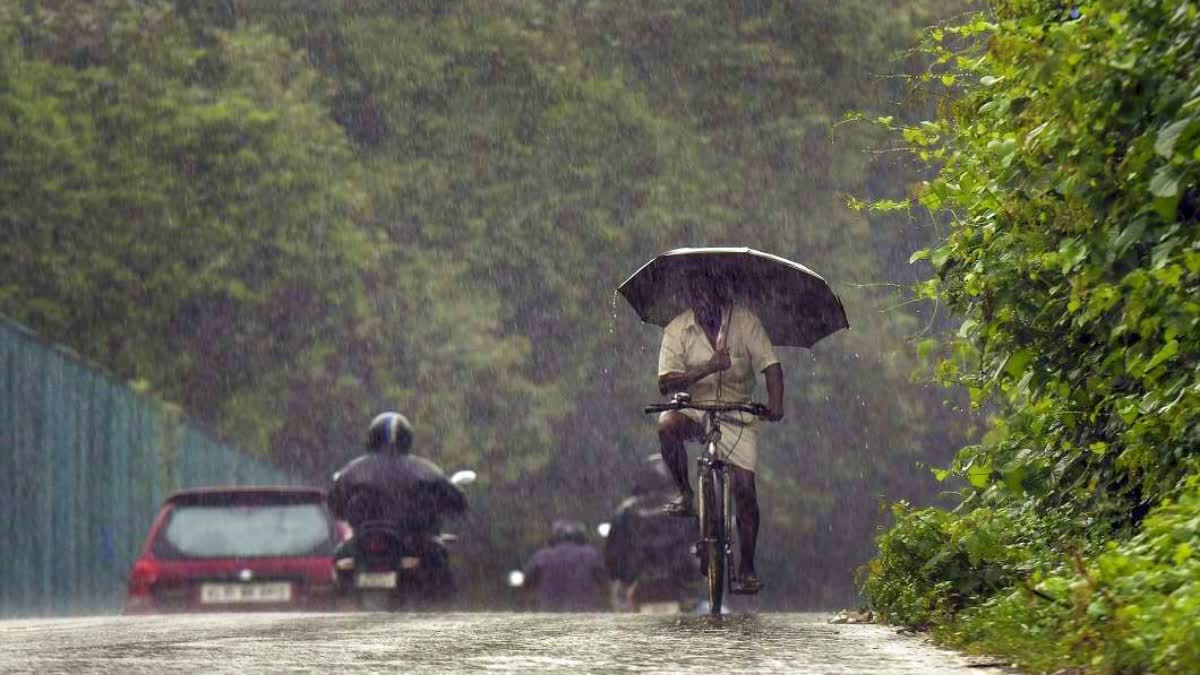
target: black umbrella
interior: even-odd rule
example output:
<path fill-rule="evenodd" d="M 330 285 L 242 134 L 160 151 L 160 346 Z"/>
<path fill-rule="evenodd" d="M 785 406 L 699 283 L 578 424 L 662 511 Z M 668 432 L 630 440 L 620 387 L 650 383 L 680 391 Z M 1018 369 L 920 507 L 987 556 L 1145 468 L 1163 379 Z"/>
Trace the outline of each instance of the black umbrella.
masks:
<path fill-rule="evenodd" d="M 686 280 L 693 271 L 702 271 L 726 280 L 731 287 L 733 300 L 747 306 L 758 316 L 774 345 L 810 347 L 822 338 L 849 325 L 841 302 L 823 278 L 798 263 L 749 248 L 682 248 L 669 251 L 648 262 L 622 283 L 618 289 L 644 322 L 664 327 L 677 315 L 691 307 Z"/>

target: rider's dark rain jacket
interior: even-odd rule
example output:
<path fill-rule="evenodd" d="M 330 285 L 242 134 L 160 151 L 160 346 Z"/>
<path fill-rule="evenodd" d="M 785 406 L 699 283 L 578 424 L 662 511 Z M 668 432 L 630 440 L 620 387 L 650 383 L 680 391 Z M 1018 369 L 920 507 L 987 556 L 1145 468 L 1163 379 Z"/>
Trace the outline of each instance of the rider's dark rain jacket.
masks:
<path fill-rule="evenodd" d="M 354 528 L 359 528 L 364 522 L 380 520 L 392 523 L 403 532 L 413 534 L 438 533 L 442 517 L 462 514 L 466 509 L 466 500 L 460 489 L 451 483 L 439 467 L 426 459 L 396 452 L 380 451 L 368 453 L 350 462 L 334 475 L 328 503 L 335 517 L 345 520 Z"/>
<path fill-rule="evenodd" d="M 628 498 L 620 505 L 614 517 L 606 543 L 605 557 L 610 578 L 629 584 L 639 580 L 689 578 L 695 574 L 695 557 L 691 551 L 691 545 L 699 538 L 695 519 L 683 519 L 670 516 L 663 511 L 663 503 L 672 495 L 657 492 Z"/>
<path fill-rule="evenodd" d="M 597 550 L 588 544 L 571 541 L 564 541 L 539 550 L 531 559 L 525 569 L 525 585 L 536 593 L 538 610 L 549 612 L 575 612 L 602 611 L 608 608 L 605 594 L 606 574 L 603 558 Z"/>

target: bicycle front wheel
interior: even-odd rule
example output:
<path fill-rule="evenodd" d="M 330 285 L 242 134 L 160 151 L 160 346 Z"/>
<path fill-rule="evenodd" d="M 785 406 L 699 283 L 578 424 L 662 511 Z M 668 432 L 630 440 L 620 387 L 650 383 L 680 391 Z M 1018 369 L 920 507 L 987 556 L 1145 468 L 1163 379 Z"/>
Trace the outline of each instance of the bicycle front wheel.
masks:
<path fill-rule="evenodd" d="M 717 472 L 706 472 L 700 476 L 700 522 L 705 566 L 706 586 L 710 615 L 720 615 L 722 610 L 727 565 L 726 554 L 726 536 L 724 530 L 724 514 L 725 506 L 722 502 L 723 490 Z"/>

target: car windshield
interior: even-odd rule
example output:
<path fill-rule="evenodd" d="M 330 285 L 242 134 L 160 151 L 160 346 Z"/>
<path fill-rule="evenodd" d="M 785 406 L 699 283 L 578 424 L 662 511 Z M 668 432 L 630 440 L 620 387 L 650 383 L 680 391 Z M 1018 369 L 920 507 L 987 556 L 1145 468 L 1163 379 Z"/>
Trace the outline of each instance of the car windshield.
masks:
<path fill-rule="evenodd" d="M 155 544 L 155 555 L 166 558 L 205 558 L 327 555 L 332 552 L 332 526 L 327 512 L 319 503 L 263 505 L 187 505 L 174 508 L 166 525 Z"/>

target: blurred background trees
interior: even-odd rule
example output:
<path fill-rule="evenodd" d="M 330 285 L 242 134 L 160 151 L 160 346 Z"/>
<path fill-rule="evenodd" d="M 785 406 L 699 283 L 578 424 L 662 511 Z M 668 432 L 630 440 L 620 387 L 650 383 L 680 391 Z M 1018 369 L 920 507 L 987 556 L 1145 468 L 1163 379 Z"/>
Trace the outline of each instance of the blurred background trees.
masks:
<path fill-rule="evenodd" d="M 890 284 L 910 282 L 907 254 L 932 242 L 923 222 L 850 211 L 845 195 L 891 196 L 911 179 L 892 155 L 875 153 L 879 132 L 837 122 L 853 111 L 895 111 L 908 94 L 891 74 L 908 67 L 905 50 L 922 28 L 956 8 L 951 0 L 692 2 L 493 1 L 484 3 L 360 0 L 320 3 L 223 0 L 69 3 L 0 1 L 0 229 L 0 310 L 170 400 L 243 447 L 317 482 L 357 451 L 365 422 L 379 409 L 399 408 L 417 424 L 419 450 L 450 469 L 469 465 L 483 474 L 460 560 L 490 584 L 542 540 L 554 516 L 601 521 L 625 493 L 639 460 L 656 449 L 652 423 L 638 405 L 657 398 L 654 381 L 659 330 L 641 324 L 612 294 L 619 281 L 659 251 L 685 245 L 749 245 L 800 261 L 827 277 L 844 300 L 852 327 L 808 351 L 785 350 L 789 417 L 764 432 L 760 493 L 766 509 L 763 566 L 776 601 L 794 606 L 842 603 L 852 599 L 852 569 L 869 557 L 881 498 L 931 495 L 935 487 L 922 463 L 941 464 L 962 441 L 963 423 L 938 392 L 911 381 L 910 342 L 938 326 L 918 305 L 900 305 Z"/>

